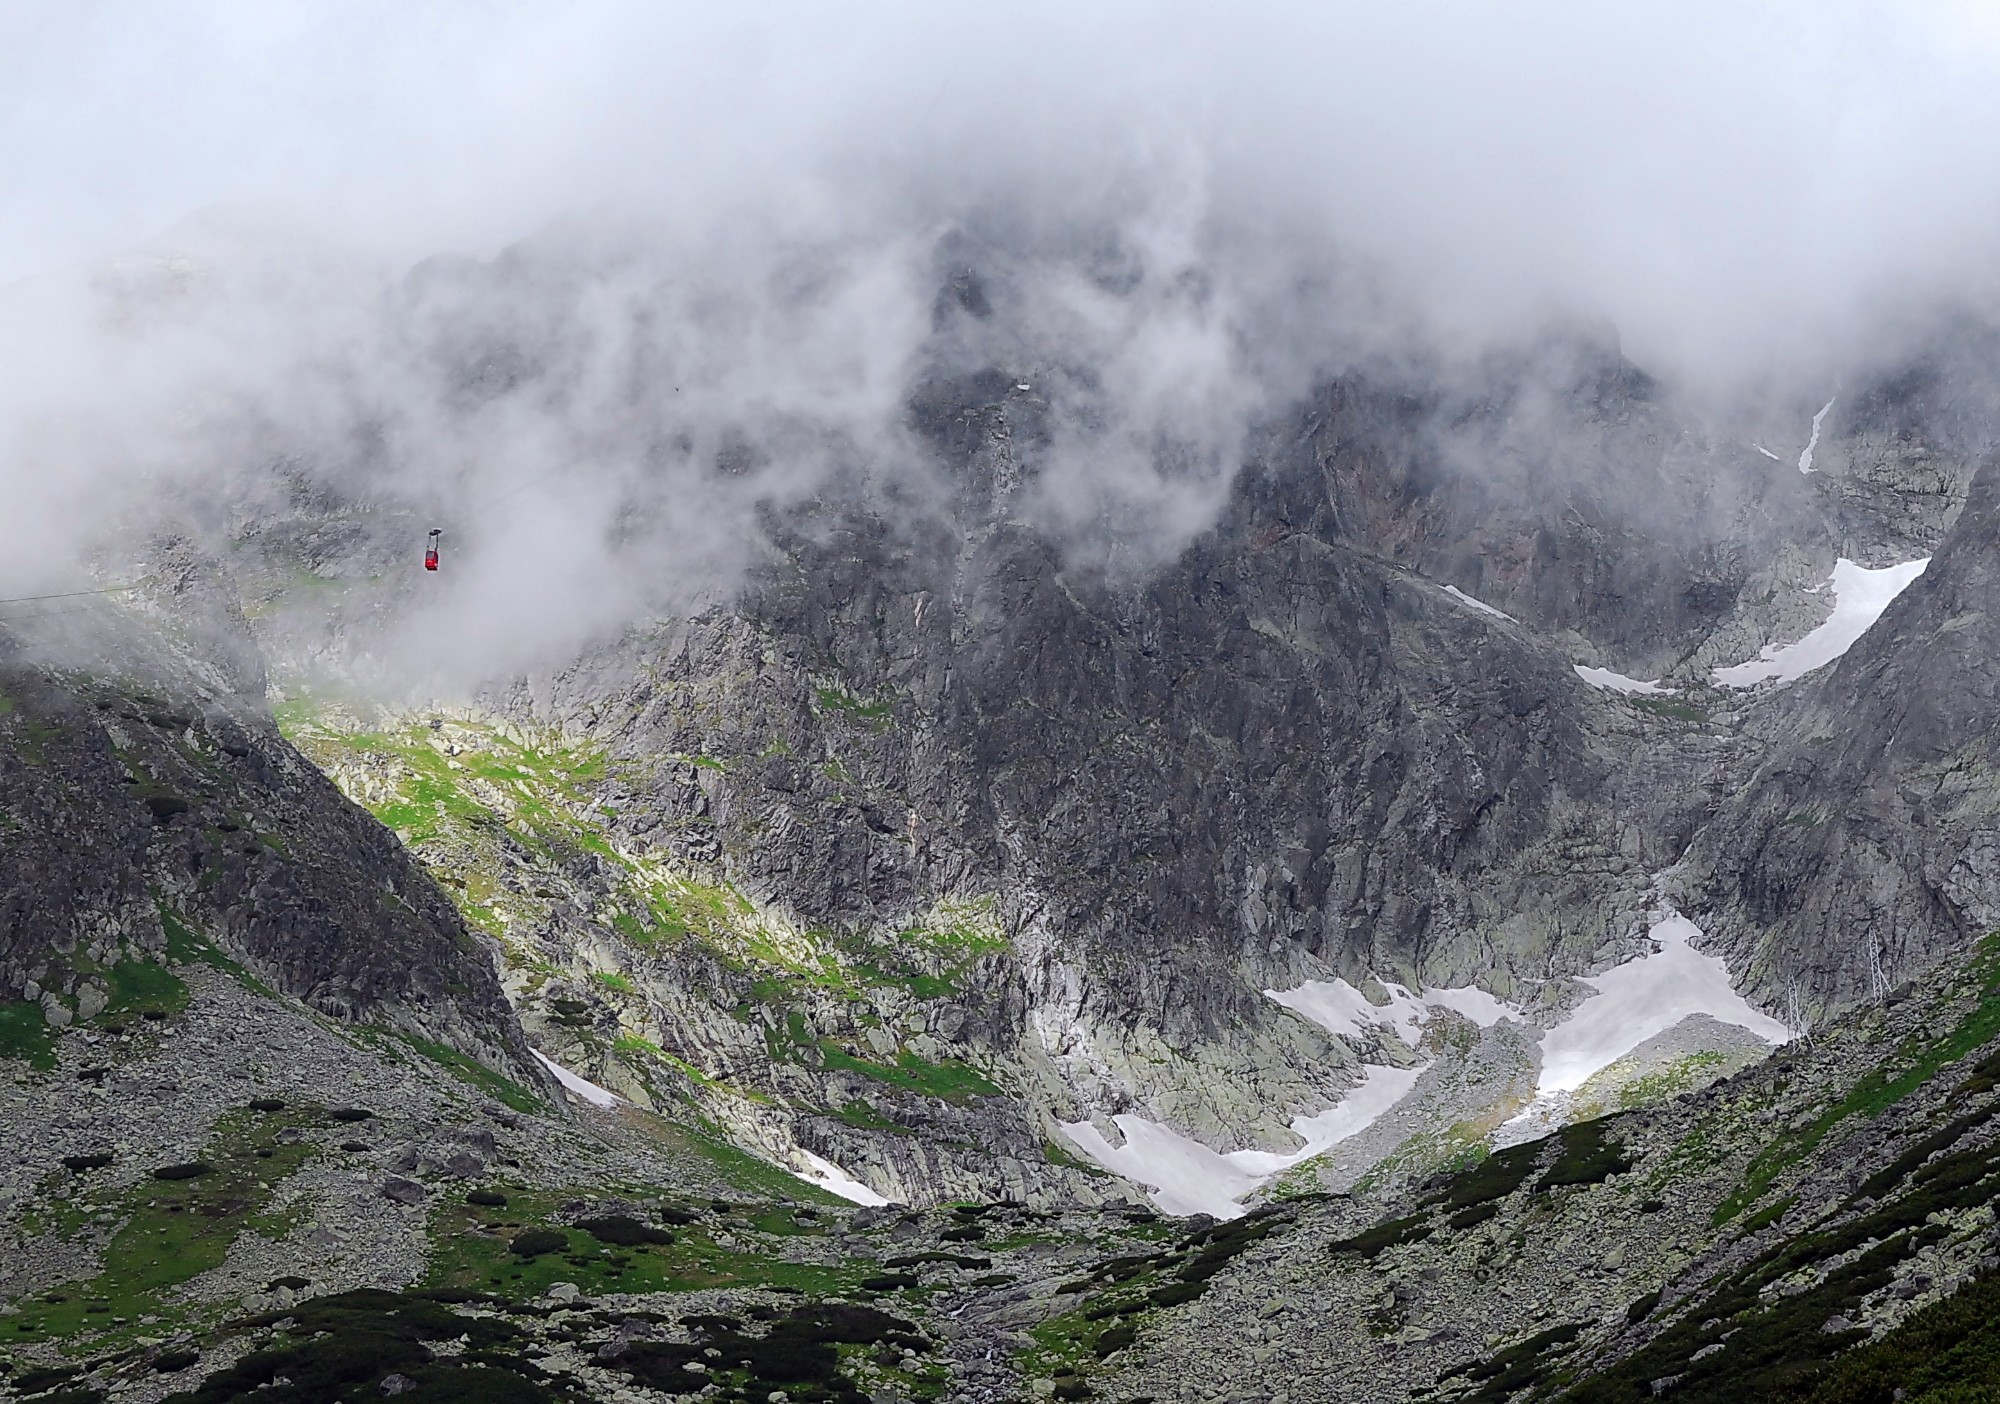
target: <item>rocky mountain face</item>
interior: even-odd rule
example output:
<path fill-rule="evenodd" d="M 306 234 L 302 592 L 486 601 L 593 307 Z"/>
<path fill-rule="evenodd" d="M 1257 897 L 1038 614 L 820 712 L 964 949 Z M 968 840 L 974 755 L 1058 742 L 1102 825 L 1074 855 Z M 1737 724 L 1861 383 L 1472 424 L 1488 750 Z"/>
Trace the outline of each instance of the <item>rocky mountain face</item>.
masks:
<path fill-rule="evenodd" d="M 1167 567 L 1137 581 L 1090 568 L 1009 512 L 1032 475 L 1046 408 L 1009 373 L 930 385 L 914 412 L 956 494 L 944 519 L 835 499 L 773 525 L 771 558 L 733 606 L 640 631 L 488 704 L 520 726 L 553 725 L 607 757 L 600 821 L 616 846 L 725 887 L 799 931 L 820 961 L 922 926 L 939 902 L 989 911 L 996 948 L 964 996 L 919 1011 L 923 1049 L 861 1037 L 872 1019 L 907 1024 L 916 1005 L 869 1010 L 794 977 L 754 1018 L 780 1032 L 794 1010 L 857 1056 L 960 1057 L 1056 1122 L 1137 1110 L 1219 1147 L 1288 1144 L 1287 1121 L 1339 1097 L 1365 1059 L 1407 1064 L 1423 1055 L 1389 1035 L 1356 1049 L 1263 997 L 1311 978 L 1486 989 L 1553 1018 L 1582 993 L 1570 982 L 1638 950 L 1658 873 L 1678 861 L 1763 758 L 1779 702 L 1748 702 L 1714 687 L 1706 670 L 1813 627 L 1832 562 L 1870 522 L 1897 521 L 1871 560 L 1929 550 L 1958 511 L 1967 475 L 1892 478 L 1862 416 L 1827 431 L 1826 462 L 1875 454 L 1866 482 L 1703 439 L 1637 371 L 1600 352 L 1563 367 L 1562 396 L 1527 377 L 1468 402 L 1343 381 L 1267 437 L 1218 526 Z M 711 1076 L 719 1034 L 676 994 L 644 1037 Z M 1637 657 L 1683 690 L 1676 701 L 1604 692 L 1581 683 L 1572 662 L 1638 668 Z M 1812 1003 L 1845 997 L 1804 960 L 1745 969 L 1772 1003 L 1803 980 Z M 871 1163 L 866 1128 L 826 1126 L 818 1149 Z M 585 984 L 607 1032 L 631 1013 Z M 602 1046 L 576 1054 L 613 1081 Z M 725 982 L 713 1005 L 737 1009 L 742 990 Z M 680 970 L 646 989 L 689 988 Z"/>
<path fill-rule="evenodd" d="M 1133 1112 L 1217 1149 L 1297 1146 L 1288 1123 L 1336 1104 L 1373 1066 L 1458 1068 L 1470 1044 L 1381 1021 L 1336 1035 L 1263 993 L 1336 978 L 1363 990 L 1481 987 L 1545 1024 L 1589 993 L 1574 981 L 1646 950 L 1644 931 L 1668 900 L 1729 928 L 1733 909 L 1684 879 L 1660 886 L 1772 752 L 1800 689 L 1749 698 L 1709 676 L 1820 623 L 1835 557 L 1893 564 L 1934 549 L 1962 508 L 1984 407 L 1961 346 L 1811 419 L 1813 473 L 1763 444 L 1697 423 L 1615 350 L 1571 337 L 1468 372 L 1350 373 L 1262 431 L 1217 524 L 1164 566 L 1133 574 L 1038 520 L 1033 507 L 1062 394 L 1011 368 L 936 376 L 911 396 L 911 427 L 934 461 L 935 490 L 890 496 L 858 483 L 767 514 L 764 560 L 731 604 L 650 625 L 480 700 L 390 713 L 334 702 L 354 622 L 395 604 L 368 586 L 398 509 L 353 503 L 295 463 L 290 503 L 230 528 L 254 563 L 240 582 L 298 700 L 282 711 L 307 754 L 400 833 L 503 949 L 510 993 L 542 1047 L 648 1105 L 693 1102 L 764 1154 L 821 1156 L 896 1197 L 1101 1195 L 1061 1125 Z M 1766 961 L 1729 947 L 1755 995 L 1799 1022 L 1848 998 L 1828 934 L 1814 951 Z M 1482 1077 L 1484 1101 L 1456 1093 L 1428 1111 L 1493 1127 L 1533 1097 L 1532 1083 Z M 1672 698 L 1591 687 L 1574 664 L 1662 679 Z M 325 572 L 339 603 L 300 619 L 298 568 Z M 503 378 L 461 377 L 489 399 L 536 390 L 532 365 Z M 1886 959 L 1885 980 L 1943 947 L 1923 945 Z"/>
<path fill-rule="evenodd" d="M 2000 960 L 1989 941 L 1819 1029 L 1813 1039 L 1712 1085 L 1500 1150 L 1453 1171 L 1365 1179 L 1351 1193 L 1290 1195 L 1226 1224 L 1122 1209 L 971 1203 L 926 1210 L 843 1206 L 685 1124 L 579 1101 L 564 1117 L 505 1079 L 336 1022 L 199 953 L 165 953 L 179 991 L 144 1016 L 112 1009 L 66 1027 L 40 1051 L 10 1043 L 0 1122 L 18 1151 L 4 1164 L 7 1397 L 40 1400 L 339 1400 L 414 1392 L 547 1403 L 581 1399 L 1042 1400 L 1740 1399 L 1959 1398 L 1990 1383 L 2000 1347 L 1991 1310 L 2000 1071 Z"/>
<path fill-rule="evenodd" d="M 409 606 L 396 560 L 420 508 L 306 453 L 151 555 L 136 599 L 8 621 L 0 670 L 0 1050 L 20 1061 L 3 1124 L 43 1135 L 6 1181 L 21 1274 L 8 1287 L 42 1385 L 157 1399 L 191 1351 L 219 1401 L 334 1372 L 299 1398 L 508 1386 L 525 1397 L 1358 1399 L 1809 1391 L 1917 1332 L 1989 1266 L 1993 879 L 1986 606 L 2000 488 L 1977 464 L 1999 421 L 1976 332 L 1954 329 L 1930 358 L 1777 423 L 1707 424 L 1600 341 L 1564 336 L 1480 366 L 1352 369 L 1260 427 L 1214 523 L 1164 560 L 1131 561 L 1119 521 L 1057 528 L 1040 512 L 1073 368 L 938 360 L 907 400 L 921 479 L 847 479 L 764 505 L 754 568 L 721 603 L 645 622 L 473 696 L 383 699 L 359 685 L 370 639 Z M 1932 562 L 1836 662 L 1749 688 L 1715 675 L 1836 621 L 1835 562 L 1897 566 Z M 476 329 L 438 343 L 465 406 L 555 393 L 553 364 L 484 344 Z M 400 1373 L 313 1354 L 398 1316 L 486 1342 L 477 1361 L 405 1340 Z M 1702 983 L 1705 1001 L 1614 1045 L 1579 1034 Z M 134 1304 L 136 1246 L 165 1233 L 179 1256 Z M 941 301 L 939 344 L 952 341 L 990 305 Z M 183 1253 L 168 1211 L 214 1220 Z M 1242 1217 L 1161 1221 L 1152 1200 Z M 802 1180 L 885 1205 L 838 1211 Z M 559 1094 L 530 1048 L 569 1071 Z"/>
<path fill-rule="evenodd" d="M 183 544 L 168 542 L 153 560 L 157 588 L 147 602 L 121 612 L 97 602 L 64 601 L 61 609 L 18 607 L 0 643 L 0 722 L 8 741 L 0 750 L 0 990 L 32 1011 L 19 1016 L 58 1027 L 99 1016 L 161 961 L 206 949 L 337 1019 L 383 1024 L 458 1049 L 535 1084 L 541 1079 L 496 978 L 491 957 L 429 875 L 377 823 L 350 803 L 279 735 L 265 706 L 263 673 L 240 613 L 214 592 L 203 565 Z"/>
<path fill-rule="evenodd" d="M 1810 1041 L 1697 1092 L 1502 1150 L 1469 1170 L 1378 1192 L 1276 1203 L 1243 1220 L 1190 1234 L 1170 1251 L 1101 1264 L 1039 1333 L 1068 1342 L 1078 1377 L 1105 1398 L 1320 1400 L 1448 1399 L 1683 1400 L 1939 1398 L 1990 1388 L 1999 1359 L 1989 1306 L 2000 1256 L 1992 1200 L 2000 1186 L 1995 1117 L 1995 954 L 1992 940 L 1876 1004 L 1833 1019 Z"/>
<path fill-rule="evenodd" d="M 1739 967 L 1784 972 L 1805 982 L 1832 1005 L 1877 996 L 1904 971 L 1966 946 L 1996 925 L 1995 814 L 1995 634 L 1988 617 L 1996 583 L 1994 542 L 2000 527 L 2000 477 L 1990 464 L 1973 478 L 1962 514 L 1925 572 L 1823 679 L 1788 700 L 1772 744 L 1750 781 L 1700 837 L 1686 862 L 1690 881 Z"/>

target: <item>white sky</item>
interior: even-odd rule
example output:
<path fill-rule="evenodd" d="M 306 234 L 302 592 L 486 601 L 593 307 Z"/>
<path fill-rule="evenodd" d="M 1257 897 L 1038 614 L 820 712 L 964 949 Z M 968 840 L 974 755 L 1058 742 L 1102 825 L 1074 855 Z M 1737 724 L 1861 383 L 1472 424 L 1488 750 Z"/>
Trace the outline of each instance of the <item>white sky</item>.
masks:
<path fill-rule="evenodd" d="M 0 11 L 0 281 L 125 247 L 210 206 L 286 209 L 320 229 L 418 255 L 442 246 L 487 251 L 559 217 L 610 208 L 696 225 L 749 206 L 767 221 L 921 223 L 975 200 L 1004 197 L 1060 216 L 1179 195 L 1386 260 L 1449 319 L 1507 319 L 1560 302 L 1612 317 L 1645 361 L 1716 361 L 1803 347 L 1885 307 L 1990 282 L 2000 183 L 2000 21 L 1989 6 L 1918 1 L 1499 3 L 1025 3 L 980 7 L 871 2 L 701 5 L 653 0 L 325 0 L 71 0 Z"/>
<path fill-rule="evenodd" d="M 1460 0 L 962 5 L 778 0 L 729 6 L 629 0 L 68 0 L 0 7 L 0 594 L 64 588 L 80 579 L 81 524 L 125 527 L 195 502 L 237 501 L 260 466 L 291 457 L 323 473 L 369 473 L 452 528 L 448 578 L 418 580 L 424 612 L 384 654 L 479 679 L 633 618 L 728 590 L 758 538 L 758 501 L 808 500 L 848 465 L 893 474 L 917 460 L 904 429 L 909 389 L 934 355 L 932 308 L 948 233 L 976 237 L 1006 310 L 948 354 L 1036 376 L 1054 428 L 1021 515 L 1059 540 L 1143 566 L 1176 550 L 1219 511 L 1249 427 L 1355 356 L 1441 344 L 1464 358 L 1568 318 L 1612 322 L 1633 360 L 1696 390 L 1829 383 L 1860 356 L 1890 356 L 1942 304 L 1993 309 L 2000 208 L 2000 24 L 1973 7 L 1926 3 L 1547 0 L 1532 7 Z M 538 362 L 520 393 L 468 398 L 451 348 L 473 344 Z M 767 466 L 741 483 L 713 471 L 722 447 L 749 440 Z M 590 564 L 635 521 L 647 532 L 608 574 Z M 517 251 L 502 268 L 422 260 Z"/>

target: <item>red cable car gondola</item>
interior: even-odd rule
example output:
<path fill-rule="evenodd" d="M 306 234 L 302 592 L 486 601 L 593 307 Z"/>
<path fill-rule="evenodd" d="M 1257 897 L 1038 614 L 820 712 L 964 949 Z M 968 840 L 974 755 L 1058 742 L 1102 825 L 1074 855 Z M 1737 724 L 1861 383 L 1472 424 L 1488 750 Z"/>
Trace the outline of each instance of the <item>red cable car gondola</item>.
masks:
<path fill-rule="evenodd" d="M 434 528 L 430 530 L 424 559 L 424 568 L 428 571 L 436 571 L 439 567 L 439 549 L 441 534 L 441 530 Z"/>

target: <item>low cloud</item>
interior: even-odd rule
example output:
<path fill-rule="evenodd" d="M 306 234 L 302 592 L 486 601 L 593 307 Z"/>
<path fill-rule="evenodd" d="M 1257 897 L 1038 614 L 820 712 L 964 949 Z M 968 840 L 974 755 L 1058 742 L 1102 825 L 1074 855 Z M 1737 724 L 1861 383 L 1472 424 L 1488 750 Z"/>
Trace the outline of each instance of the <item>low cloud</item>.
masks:
<path fill-rule="evenodd" d="M 1012 509 L 1084 550 L 1143 567 L 1212 521 L 1255 425 L 1346 364 L 1423 355 L 1464 363 L 1555 323 L 1614 324 L 1626 353 L 1700 401 L 1802 396 L 1870 358 L 1893 357 L 1944 311 L 1990 309 L 2000 185 L 2000 29 L 1971 6 L 1841 4 L 1053 6 L 522 4 L 208 4 L 147 11 L 85 3 L 0 19 L 0 440 L 0 592 L 69 583 L 88 554 L 163 519 L 241 535 L 313 485 L 375 514 L 343 569 L 401 570 L 369 533 L 445 527 L 449 565 L 393 645 L 471 673 L 725 592 L 757 551 L 764 504 L 809 501 L 832 480 L 925 472 L 905 407 L 925 377 L 993 365 L 1021 378 L 1049 409 L 1034 478 Z M 939 311 L 941 291 L 974 276 L 986 311 Z"/>

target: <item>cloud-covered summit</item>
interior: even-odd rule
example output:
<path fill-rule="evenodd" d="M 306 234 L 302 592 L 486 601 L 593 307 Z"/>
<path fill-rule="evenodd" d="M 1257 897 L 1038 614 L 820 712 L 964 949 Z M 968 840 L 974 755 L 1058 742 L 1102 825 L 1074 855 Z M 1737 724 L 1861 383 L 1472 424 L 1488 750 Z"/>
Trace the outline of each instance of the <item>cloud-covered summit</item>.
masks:
<path fill-rule="evenodd" d="M 1788 394 L 1895 351 L 1943 309 L 1987 309 L 2000 201 L 2000 28 L 1975 7 L 1940 4 L 1332 5 L 703 6 L 614 3 L 257 4 L 205 0 L 152 10 L 91 3 L 0 16 L 0 457 L 6 594 L 67 578 L 81 521 L 136 519 L 190 497 L 238 497 L 269 464 L 307 458 L 361 490 L 482 523 L 470 580 L 518 638 L 596 627 L 730 578 L 764 501 L 813 493 L 829 471 L 897 472 L 912 458 L 904 406 L 924 375 L 986 363 L 1028 376 L 1052 404 L 1048 467 L 1025 510 L 1056 529 L 1127 519 L 1168 550 L 1212 515 L 1256 421 L 1352 360 L 1418 354 L 1467 360 L 1554 323 L 1608 323 L 1647 369 L 1699 395 Z M 565 583 L 609 540 L 660 544 L 642 581 L 610 592 Z M 990 315 L 939 322 L 939 290 L 976 275 Z M 731 453 L 761 466 L 754 485 L 717 488 L 714 464 Z"/>

